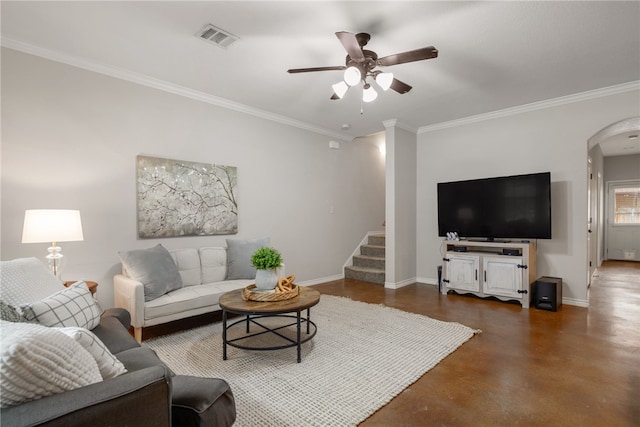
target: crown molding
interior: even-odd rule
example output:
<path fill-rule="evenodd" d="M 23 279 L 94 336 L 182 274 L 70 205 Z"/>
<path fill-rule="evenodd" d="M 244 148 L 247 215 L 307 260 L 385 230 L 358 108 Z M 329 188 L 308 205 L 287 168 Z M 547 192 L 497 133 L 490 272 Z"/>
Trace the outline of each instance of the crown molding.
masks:
<path fill-rule="evenodd" d="M 1 46 L 68 65 L 105 75 L 195 100 L 260 118 L 348 142 L 353 140 L 352 137 L 324 128 L 252 107 L 223 98 L 158 79 L 145 75 L 83 59 L 9 38 L 3 37 L 0 41 Z"/>
<path fill-rule="evenodd" d="M 396 119 L 391 119 L 383 121 L 383 126 L 387 129 L 396 127 L 412 133 L 417 133 L 418 129 L 416 128 L 401 122 Z"/>
<path fill-rule="evenodd" d="M 252 107 L 223 98 L 158 79 L 145 75 L 83 59 L 9 38 L 3 37 L 0 41 L 1 46 L 68 65 L 116 78 L 159 90 L 260 118 L 348 142 L 352 141 L 353 137 L 324 128 Z M 640 90 L 640 80 L 627 83 L 519 106 L 435 124 L 417 128 L 401 123 L 396 119 L 387 120 L 383 122 L 384 128 L 397 127 L 413 133 L 420 134 L 524 113 L 627 92 Z"/>
<path fill-rule="evenodd" d="M 387 129 L 395 127 L 398 122 L 398 120 L 396 119 L 389 119 L 382 122 L 384 127 Z"/>
<path fill-rule="evenodd" d="M 561 97 L 555 98 L 491 112 L 440 123 L 419 128 L 417 132 L 419 134 L 476 123 L 489 120 L 511 116 L 524 113 L 593 99 L 612 95 L 640 90 L 640 80 L 593 90 Z"/>

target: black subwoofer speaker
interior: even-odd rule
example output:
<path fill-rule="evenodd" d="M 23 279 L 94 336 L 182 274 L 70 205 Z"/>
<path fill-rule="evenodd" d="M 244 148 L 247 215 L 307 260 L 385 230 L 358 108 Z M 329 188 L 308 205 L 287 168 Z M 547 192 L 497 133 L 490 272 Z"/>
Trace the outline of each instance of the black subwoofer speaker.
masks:
<path fill-rule="evenodd" d="M 536 280 L 534 284 L 534 299 L 533 303 L 536 308 L 555 312 L 562 303 L 562 278 L 543 276 Z"/>

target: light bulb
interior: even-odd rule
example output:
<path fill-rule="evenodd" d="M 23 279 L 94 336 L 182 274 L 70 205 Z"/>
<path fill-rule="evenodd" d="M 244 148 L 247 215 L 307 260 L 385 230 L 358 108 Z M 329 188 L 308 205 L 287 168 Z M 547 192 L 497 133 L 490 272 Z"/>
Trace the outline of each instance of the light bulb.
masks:
<path fill-rule="evenodd" d="M 356 67 L 351 66 L 346 69 L 344 73 L 344 80 L 348 86 L 354 86 L 358 84 L 361 80 L 361 75 L 360 70 Z"/>
<path fill-rule="evenodd" d="M 370 102 L 376 99 L 378 95 L 371 85 L 367 83 L 364 87 L 363 90 L 363 98 L 362 98 L 364 102 Z"/>
<path fill-rule="evenodd" d="M 385 91 L 389 89 L 392 83 L 394 78 L 393 73 L 380 73 L 375 76 L 375 80 L 378 85 Z"/>
<path fill-rule="evenodd" d="M 333 87 L 334 92 L 339 98 L 343 98 L 343 97 L 346 93 L 348 91 L 349 87 L 344 81 L 341 81 L 331 86 Z"/>

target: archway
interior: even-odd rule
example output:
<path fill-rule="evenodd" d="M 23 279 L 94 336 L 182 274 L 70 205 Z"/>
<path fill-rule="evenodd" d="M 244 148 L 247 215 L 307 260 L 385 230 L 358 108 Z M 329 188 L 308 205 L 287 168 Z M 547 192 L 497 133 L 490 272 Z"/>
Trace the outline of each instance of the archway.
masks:
<path fill-rule="evenodd" d="M 588 190 L 588 215 L 589 221 L 587 229 L 587 238 L 588 246 L 587 251 L 588 279 L 590 284 L 592 275 L 604 258 L 604 234 L 605 230 L 604 215 L 604 198 L 605 192 L 602 166 L 603 162 L 601 151 L 592 150 L 599 145 L 615 138 L 625 138 L 629 135 L 640 133 L 640 117 L 629 117 L 606 126 L 588 139 L 588 177 L 589 181 Z M 592 159 L 592 153 L 599 153 L 600 158 Z"/>
<path fill-rule="evenodd" d="M 640 116 L 636 117 L 630 117 L 611 124 L 596 132 L 588 141 L 588 152 L 597 145 L 615 136 L 626 133 L 636 132 L 640 132 Z"/>

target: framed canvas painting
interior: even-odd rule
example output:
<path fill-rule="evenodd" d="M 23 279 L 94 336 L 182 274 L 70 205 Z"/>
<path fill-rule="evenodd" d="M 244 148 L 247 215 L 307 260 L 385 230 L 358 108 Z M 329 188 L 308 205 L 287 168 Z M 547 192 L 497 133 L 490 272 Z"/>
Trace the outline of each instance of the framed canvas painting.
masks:
<path fill-rule="evenodd" d="M 142 156 L 137 156 L 137 224 L 139 238 L 158 238 L 188 236 L 200 236 L 236 234 L 238 225 L 237 196 L 237 167 Z"/>

